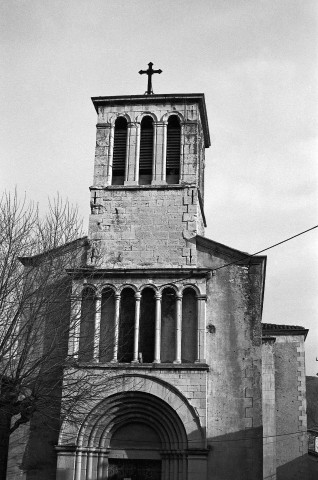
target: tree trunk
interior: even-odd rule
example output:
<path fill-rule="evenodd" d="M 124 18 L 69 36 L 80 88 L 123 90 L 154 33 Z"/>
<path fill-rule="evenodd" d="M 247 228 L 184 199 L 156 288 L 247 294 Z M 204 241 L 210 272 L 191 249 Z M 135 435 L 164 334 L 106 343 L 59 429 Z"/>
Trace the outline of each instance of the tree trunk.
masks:
<path fill-rule="evenodd" d="M 11 415 L 6 411 L 0 411 L 0 480 L 6 480 L 7 465 L 8 455 L 9 443 L 10 435 Z"/>

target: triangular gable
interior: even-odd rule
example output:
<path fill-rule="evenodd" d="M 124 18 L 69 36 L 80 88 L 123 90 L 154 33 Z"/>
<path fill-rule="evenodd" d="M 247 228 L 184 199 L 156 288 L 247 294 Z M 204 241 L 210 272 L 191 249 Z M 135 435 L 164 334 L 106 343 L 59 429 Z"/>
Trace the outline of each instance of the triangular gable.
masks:
<path fill-rule="evenodd" d="M 19 261 L 25 266 L 34 266 L 38 265 L 43 261 L 44 261 L 48 258 L 61 256 L 70 252 L 78 248 L 84 247 L 88 246 L 88 237 L 86 236 L 74 240 L 70 242 L 53 249 L 37 254 L 33 256 L 25 257 L 18 257 Z"/>
<path fill-rule="evenodd" d="M 198 257 L 198 266 L 212 269 L 212 274 L 218 270 L 229 267 L 232 265 L 249 266 L 249 272 L 254 273 L 260 276 L 261 288 L 261 310 L 263 307 L 264 295 L 267 257 L 262 255 L 254 256 L 230 247 L 210 239 L 197 235 L 196 238 L 196 243 L 197 251 L 202 252 L 201 259 L 199 254 Z"/>
<path fill-rule="evenodd" d="M 238 262 L 242 265 L 245 264 L 249 264 L 253 263 L 258 264 L 266 261 L 266 256 L 253 256 L 246 252 L 243 252 L 210 239 L 197 235 L 196 238 L 196 244 L 199 249 L 207 250 L 211 254 L 217 257 L 223 257 L 229 261 L 227 262 Z"/>

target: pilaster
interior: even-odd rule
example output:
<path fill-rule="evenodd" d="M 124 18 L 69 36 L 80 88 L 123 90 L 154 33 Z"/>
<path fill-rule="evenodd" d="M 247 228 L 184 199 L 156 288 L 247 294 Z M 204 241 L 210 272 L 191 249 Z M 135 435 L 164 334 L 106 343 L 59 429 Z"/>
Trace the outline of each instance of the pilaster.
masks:
<path fill-rule="evenodd" d="M 110 185 L 111 181 L 112 167 L 112 155 L 113 149 L 114 127 L 112 127 L 110 123 L 99 123 L 95 126 L 97 127 L 96 138 L 95 158 L 94 171 L 94 180 L 93 184 L 99 187 L 103 186 Z"/>
<path fill-rule="evenodd" d="M 197 304 L 198 332 L 197 343 L 198 341 L 197 350 L 197 358 L 196 362 L 201 363 L 206 363 L 206 307 L 207 295 L 197 295 Z"/>

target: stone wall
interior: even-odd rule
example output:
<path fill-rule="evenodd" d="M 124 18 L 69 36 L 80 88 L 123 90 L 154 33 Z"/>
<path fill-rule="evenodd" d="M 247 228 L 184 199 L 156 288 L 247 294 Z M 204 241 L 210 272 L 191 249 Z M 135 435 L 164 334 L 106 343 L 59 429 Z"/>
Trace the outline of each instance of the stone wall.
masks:
<path fill-rule="evenodd" d="M 96 191 L 92 194 L 92 213 L 89 225 L 90 239 L 92 243 L 92 249 L 88 257 L 88 263 L 100 267 L 115 268 L 154 267 L 158 266 L 165 267 L 196 266 L 196 253 L 195 237 L 198 229 L 203 230 L 202 217 L 196 188 L 178 186 L 172 187 L 153 187 L 128 188 L 112 187 Z"/>
<path fill-rule="evenodd" d="M 259 265 L 234 265 L 216 271 L 207 284 L 207 362 L 210 367 L 208 378 L 208 420 L 207 440 L 211 451 L 209 457 L 209 471 L 210 477 L 218 480 L 232 478 L 243 480 L 262 479 L 262 416 L 261 393 L 261 331 L 260 327 L 261 313 L 261 261 Z M 213 269 L 230 262 L 223 254 L 213 254 L 213 250 L 199 248 L 199 264 Z"/>
<path fill-rule="evenodd" d="M 275 381 L 276 395 L 277 461 L 277 478 L 280 480 L 289 478 L 288 468 L 288 464 L 299 457 L 307 453 L 307 441 L 306 402 L 306 390 L 304 337 L 301 335 L 277 335 L 274 349 L 275 353 L 275 361 L 276 377 Z"/>

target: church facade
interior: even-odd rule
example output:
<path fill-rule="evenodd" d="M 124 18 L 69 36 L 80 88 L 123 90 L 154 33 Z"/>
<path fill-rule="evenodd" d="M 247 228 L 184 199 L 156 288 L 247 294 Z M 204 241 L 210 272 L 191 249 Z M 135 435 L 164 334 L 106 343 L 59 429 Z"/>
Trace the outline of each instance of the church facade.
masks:
<path fill-rule="evenodd" d="M 205 237 L 204 192 L 205 149 L 211 146 L 204 94 L 151 95 L 97 97 L 92 99 L 98 117 L 94 177 L 91 193 L 91 210 L 86 264 L 69 272 L 72 279 L 73 314 L 81 317 L 70 336 L 68 353 L 77 360 L 74 376 L 82 369 L 91 369 L 97 378 L 107 378 L 103 395 L 91 400 L 76 424 L 64 420 L 56 447 L 57 463 L 56 480 L 171 480 L 284 479 L 284 466 L 307 453 L 304 342 L 307 332 L 304 328 L 261 323 L 265 281 L 266 257 L 249 255 Z"/>

